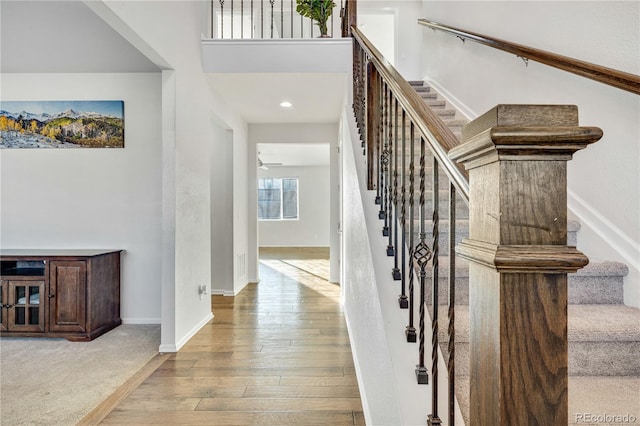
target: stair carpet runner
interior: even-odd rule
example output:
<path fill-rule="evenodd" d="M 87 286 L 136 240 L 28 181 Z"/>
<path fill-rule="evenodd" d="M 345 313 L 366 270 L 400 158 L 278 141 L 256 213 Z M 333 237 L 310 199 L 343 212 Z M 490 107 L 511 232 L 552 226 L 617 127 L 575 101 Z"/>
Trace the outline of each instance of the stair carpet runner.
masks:
<path fill-rule="evenodd" d="M 576 273 L 569 275 L 568 309 L 569 371 L 569 424 L 595 424 L 599 425 L 640 424 L 640 309 L 625 306 L 623 302 L 623 278 L 628 272 L 627 266 L 618 262 L 590 260 L 590 264 Z M 457 257 L 455 274 L 456 298 L 455 347 L 456 397 L 467 425 L 469 425 L 469 357 L 468 264 L 466 260 Z M 448 256 L 448 178 L 441 171 L 439 182 L 439 215 L 440 219 L 439 240 L 439 302 L 441 314 L 439 340 L 442 353 L 447 360 L 447 313 L 448 260 L 441 256 Z M 434 90 L 420 81 L 409 82 L 430 107 L 449 127 L 459 139 L 462 127 L 467 121 Z M 414 244 L 418 243 L 419 221 L 419 137 L 415 145 L 414 198 Z M 456 205 L 456 245 L 468 236 L 468 207 L 458 198 Z M 425 207 L 426 217 L 431 218 L 431 172 L 432 156 L 426 158 L 427 165 Z M 577 245 L 577 234 L 581 225 L 575 220 L 568 220 L 568 245 Z M 429 264 L 427 271 L 426 303 L 431 305 L 431 269 Z M 431 247 L 431 220 L 426 220 L 427 242 Z M 410 156 L 409 139 L 406 140 L 405 161 L 408 170 Z M 409 193 L 409 178 L 406 182 L 407 198 Z M 407 245 L 410 238 L 406 235 Z"/>

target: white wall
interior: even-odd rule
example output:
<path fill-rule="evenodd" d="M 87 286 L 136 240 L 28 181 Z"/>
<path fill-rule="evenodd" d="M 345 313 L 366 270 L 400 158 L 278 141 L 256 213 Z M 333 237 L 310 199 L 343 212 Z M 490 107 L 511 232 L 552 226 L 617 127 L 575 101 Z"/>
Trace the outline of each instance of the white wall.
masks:
<path fill-rule="evenodd" d="M 168 96 L 162 107 L 173 112 L 163 116 L 163 138 L 170 140 L 165 145 L 169 148 L 174 141 L 175 174 L 165 167 L 164 188 L 175 193 L 175 205 L 164 205 L 170 216 L 172 207 L 175 213 L 175 276 L 163 278 L 165 285 L 162 292 L 175 297 L 173 309 L 169 305 L 163 313 L 162 351 L 176 351 L 212 317 L 210 298 L 199 298 L 198 287 L 205 284 L 210 291 L 211 275 L 211 234 L 210 145 L 214 138 L 215 129 L 212 123 L 212 118 L 223 128 L 233 130 L 234 182 L 246 186 L 246 124 L 213 95 L 202 72 L 200 40 L 202 30 L 201 1 L 105 1 L 109 11 L 119 19 L 127 31 L 117 28 L 127 39 L 140 39 L 173 70 L 171 79 L 166 81 L 163 91 L 174 91 L 175 96 Z M 234 254 L 247 252 L 247 201 L 245 192 L 234 193 Z M 235 277 L 234 285 L 236 289 L 246 283 L 246 273 Z M 164 333 L 173 326 L 175 333 Z M 168 254 L 172 247 L 163 247 Z"/>
<path fill-rule="evenodd" d="M 421 17 L 421 1 L 401 0 L 361 0 L 357 2 L 358 25 L 363 17 L 361 22 L 366 23 L 368 17 L 390 13 L 394 15 L 394 49 L 395 57 L 393 61 L 394 67 L 408 80 L 418 79 L 422 77 L 421 68 L 421 29 L 417 24 L 417 19 Z M 364 29 L 365 34 L 376 31 L 366 27 Z"/>
<path fill-rule="evenodd" d="M 299 210 L 299 220 L 284 220 L 280 221 L 264 220 L 258 222 L 259 234 L 258 239 L 260 247 L 328 247 L 330 242 L 329 237 L 330 201 L 329 166 L 309 166 L 305 167 L 271 167 L 267 170 L 258 169 L 258 178 L 272 177 L 277 178 L 287 177 L 298 178 Z"/>
<path fill-rule="evenodd" d="M 214 132 L 211 147 L 211 252 L 211 294 L 234 295 L 234 276 L 233 225 L 233 197 L 233 136 L 231 132 L 220 127 L 214 123 Z"/>
<path fill-rule="evenodd" d="M 423 37 L 424 78 L 434 81 L 450 99 L 465 109 L 472 118 L 500 103 L 563 104 L 578 104 L 581 125 L 597 126 L 603 129 L 605 135 L 602 140 L 575 155 L 569 166 L 569 207 L 583 225 L 578 238 L 580 249 L 593 259 L 619 260 L 629 265 L 631 270 L 625 282 L 625 303 L 640 307 L 640 128 L 637 123 L 640 112 L 640 98 L 636 95 L 533 62 L 526 66 L 520 58 L 468 41 L 464 44 L 454 36 L 424 28 Z M 640 75 L 640 4 L 635 2 L 584 1 L 578 2 L 473 2 L 423 1 L 424 17 L 431 20 L 607 66 Z"/>
<path fill-rule="evenodd" d="M 387 238 L 381 235 L 377 207 L 374 203 L 375 191 L 366 190 L 366 162 L 361 150 L 353 117 L 349 107 L 343 113 L 341 137 L 343 149 L 342 175 L 343 191 L 343 267 L 341 280 L 343 291 L 343 304 L 355 364 L 366 423 L 376 425 L 416 425 L 425 423 L 425 412 L 430 412 L 430 386 L 417 385 L 412 365 L 416 364 L 418 353 L 416 344 L 407 343 L 403 330 L 407 324 L 407 311 L 398 309 L 396 301 L 400 291 L 399 282 L 392 279 L 393 258 L 386 256 Z M 430 336 L 427 332 L 425 346 L 430 347 Z M 414 312 L 418 311 L 418 298 L 415 298 Z"/>
<path fill-rule="evenodd" d="M 246 163 L 250 165 L 248 172 L 248 215 L 249 249 L 247 258 L 248 275 L 251 282 L 259 282 L 258 269 L 257 183 L 257 143 L 293 143 L 298 144 L 313 143 L 330 144 L 335 147 L 338 136 L 338 123 L 253 123 L 248 125 L 248 135 L 249 145 Z M 334 268 L 338 263 L 333 260 L 333 256 L 340 256 L 340 247 L 335 238 L 330 241 L 331 264 L 330 273 L 332 282 L 337 280 Z M 338 207 L 337 203 L 331 207 L 332 222 L 337 227 Z M 338 231 L 333 229 L 329 232 Z"/>
<path fill-rule="evenodd" d="M 98 248 L 126 250 L 121 257 L 121 317 L 125 323 L 160 323 L 160 302 L 162 218 L 162 146 L 160 121 L 161 113 L 161 74 L 2 74 L 0 98 L 4 100 L 100 100 L 104 99 L 125 100 L 125 149 L 26 149 L 0 150 L 0 165 L 1 171 L 0 246 L 7 248 Z"/>

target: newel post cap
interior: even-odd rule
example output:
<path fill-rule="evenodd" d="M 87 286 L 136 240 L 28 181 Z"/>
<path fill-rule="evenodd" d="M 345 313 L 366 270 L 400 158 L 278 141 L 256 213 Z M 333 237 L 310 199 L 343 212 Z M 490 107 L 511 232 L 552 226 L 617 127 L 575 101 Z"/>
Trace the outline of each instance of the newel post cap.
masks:
<path fill-rule="evenodd" d="M 596 127 L 578 127 L 577 107 L 572 105 L 498 105 L 463 128 L 462 140 L 463 144 L 451 149 L 448 154 L 450 158 L 463 164 L 467 170 L 501 160 L 521 161 L 526 160 L 569 161 L 575 152 L 602 138 L 602 130 Z"/>

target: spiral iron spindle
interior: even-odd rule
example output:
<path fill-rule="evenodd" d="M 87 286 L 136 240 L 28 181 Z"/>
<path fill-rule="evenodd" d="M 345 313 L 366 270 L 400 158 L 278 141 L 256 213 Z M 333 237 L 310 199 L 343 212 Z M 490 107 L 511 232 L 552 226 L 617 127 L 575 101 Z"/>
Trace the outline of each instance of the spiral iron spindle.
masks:
<path fill-rule="evenodd" d="M 389 236 L 389 228 L 388 224 L 389 214 L 388 215 L 389 207 L 389 193 L 388 189 L 389 183 L 388 176 L 389 154 L 388 145 L 387 130 L 389 127 L 389 103 L 388 88 L 385 83 L 384 87 L 383 110 L 383 130 L 381 136 L 384 144 L 381 157 L 382 167 L 382 206 L 384 225 L 382 231 L 382 236 Z"/>
<path fill-rule="evenodd" d="M 222 40 L 224 37 L 224 0 L 219 0 L 220 5 L 221 9 L 221 22 L 220 33 Z"/>
<path fill-rule="evenodd" d="M 393 190 L 392 186 L 393 164 L 393 98 L 393 94 L 389 88 L 387 103 L 387 148 L 387 163 L 385 179 L 386 179 L 385 187 L 386 193 L 386 219 L 385 221 L 387 228 L 386 236 L 388 236 L 388 244 L 386 250 L 388 256 L 394 256 L 395 250 L 393 244 Z"/>
<path fill-rule="evenodd" d="M 394 267 L 392 270 L 392 275 L 394 280 L 401 280 L 400 271 L 398 265 L 398 253 L 399 249 L 398 242 L 399 222 L 398 213 L 399 208 L 398 201 L 398 153 L 399 149 L 398 132 L 398 101 L 396 98 L 394 104 L 395 105 L 393 117 L 394 123 L 394 134 L 392 140 L 394 148 L 393 153 L 393 200 L 392 205 L 394 208 L 394 217 L 392 221 L 393 225 L 394 237 L 393 245 L 394 251 Z"/>
<path fill-rule="evenodd" d="M 455 426 L 455 299 L 456 295 L 455 288 L 455 244 L 456 222 L 456 187 L 450 182 L 449 199 L 449 265 L 448 288 L 448 358 L 447 362 L 448 378 L 448 417 L 450 426 Z"/>
<path fill-rule="evenodd" d="M 439 303 L 439 285 L 438 280 L 439 276 L 438 272 L 439 262 L 438 263 L 439 250 L 439 167 L 437 159 L 434 156 L 432 169 L 433 177 L 432 189 L 433 205 L 433 218 L 432 223 L 433 227 L 432 232 L 433 241 L 432 246 L 433 251 L 432 268 L 432 301 L 433 305 L 432 316 L 432 377 L 433 381 L 432 396 L 432 413 L 428 417 L 428 426 L 440 425 L 441 421 L 438 416 L 438 399 L 439 395 L 438 376 L 438 348 L 439 343 L 438 339 Z M 451 257 L 454 252 L 450 252 Z"/>
<path fill-rule="evenodd" d="M 366 78 L 366 73 L 368 60 L 363 49 L 359 49 L 360 64 L 359 75 L 358 77 L 360 82 L 359 97 L 359 119 L 361 123 L 361 133 L 362 139 L 361 146 L 363 149 L 363 155 L 366 155 L 367 126 L 366 125 Z"/>
<path fill-rule="evenodd" d="M 274 6 L 275 0 L 269 0 L 271 10 L 270 23 L 270 36 L 272 40 L 274 36 Z"/>
<path fill-rule="evenodd" d="M 416 331 L 414 324 L 414 266 L 413 262 L 414 254 L 414 192 L 415 154 L 415 137 L 414 124 L 411 120 L 410 127 L 410 152 L 409 175 L 409 258 L 410 262 L 409 266 L 409 299 L 408 303 L 409 311 L 409 323 L 405 330 L 405 334 L 408 342 L 416 342 L 417 338 Z"/>
<path fill-rule="evenodd" d="M 361 48 L 359 54 L 360 68 L 358 78 L 360 82 L 359 89 L 359 119 L 361 123 L 361 129 L 362 141 L 361 146 L 363 149 L 363 155 L 365 152 L 367 136 L 366 113 L 366 92 L 367 78 L 366 74 L 368 65 L 366 56 Z"/>
<path fill-rule="evenodd" d="M 215 22 L 214 15 L 214 0 L 211 0 L 210 3 L 210 36 L 213 40 L 214 36 L 214 20 Z"/>
<path fill-rule="evenodd" d="M 378 157 L 377 161 L 378 165 L 377 172 L 377 179 L 378 183 L 377 188 L 377 193 L 375 202 L 381 206 L 378 215 L 379 219 L 384 219 L 384 213 L 382 201 L 383 188 L 382 185 L 382 147 L 383 125 L 382 127 L 383 119 L 383 96 L 382 79 L 378 73 L 377 77 L 378 85 L 378 96 L 380 108 L 376 113 L 377 115 L 376 123 L 377 127 L 376 131 L 377 137 L 377 141 L 376 139 Z"/>
<path fill-rule="evenodd" d="M 419 363 L 416 367 L 415 371 L 418 384 L 428 384 L 428 376 L 427 369 L 424 362 L 425 331 L 425 304 L 426 270 L 427 263 L 431 258 L 431 251 L 426 243 L 425 192 L 425 179 L 426 173 L 425 154 L 425 142 L 423 137 L 420 137 L 420 197 L 419 201 L 420 205 L 419 210 L 419 241 L 414 254 L 415 262 L 420 271 L 419 273 L 420 283 L 419 338 Z"/>
<path fill-rule="evenodd" d="M 402 233 L 400 249 L 401 251 L 401 270 L 400 274 L 401 278 L 401 294 L 398 299 L 399 305 L 401 309 L 407 309 L 409 306 L 408 298 L 406 294 L 406 241 L 406 176 L 407 172 L 406 165 L 406 113 L 404 109 L 402 109 L 402 121 L 401 168 L 402 173 L 401 182 L 401 225 Z"/>

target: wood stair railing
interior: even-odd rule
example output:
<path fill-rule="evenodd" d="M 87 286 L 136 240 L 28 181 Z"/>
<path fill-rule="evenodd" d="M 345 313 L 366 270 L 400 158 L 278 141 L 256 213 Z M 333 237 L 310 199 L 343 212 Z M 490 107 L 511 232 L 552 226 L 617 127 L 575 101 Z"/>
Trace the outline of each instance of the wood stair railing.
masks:
<path fill-rule="evenodd" d="M 454 380 L 455 292 L 455 257 L 456 198 L 460 197 L 470 208 L 469 237 L 456 248 L 458 255 L 470 260 L 471 372 L 471 424 L 476 425 L 502 425 L 527 424 L 566 425 L 568 420 L 567 387 L 567 274 L 584 266 L 588 261 L 583 254 L 567 244 L 566 164 L 574 152 L 598 140 L 603 134 L 598 128 L 578 126 L 576 106 L 500 105 L 463 128 L 463 145 L 413 89 L 354 25 L 350 30 L 354 38 L 354 112 L 368 166 L 368 188 L 376 191 L 383 236 L 388 239 L 387 255 L 395 257 L 391 275 L 400 282 L 399 308 L 409 310 L 405 334 L 408 342 L 418 342 L 416 377 L 419 384 L 427 384 L 431 373 L 432 393 L 427 424 L 455 424 Z M 440 220 L 439 195 L 440 170 L 448 180 L 449 205 L 448 230 L 448 340 L 446 417 L 441 420 L 438 410 L 440 394 L 438 383 L 439 344 L 438 339 L 439 320 L 438 303 L 433 303 L 428 326 L 425 299 L 427 268 L 431 268 L 431 301 L 439 301 L 438 277 Z M 425 364 L 426 328 L 431 327 L 431 366 Z M 431 230 L 427 230 L 427 204 L 432 207 Z M 418 217 L 418 233 L 414 235 L 414 217 Z M 414 304 L 418 309 L 418 328 L 414 319 Z"/>
<path fill-rule="evenodd" d="M 565 56 L 488 36 L 430 21 L 426 19 L 418 19 L 419 24 L 430 28 L 452 34 L 464 40 L 468 40 L 510 53 L 527 60 L 531 60 L 615 87 L 640 95 L 640 76 Z"/>

